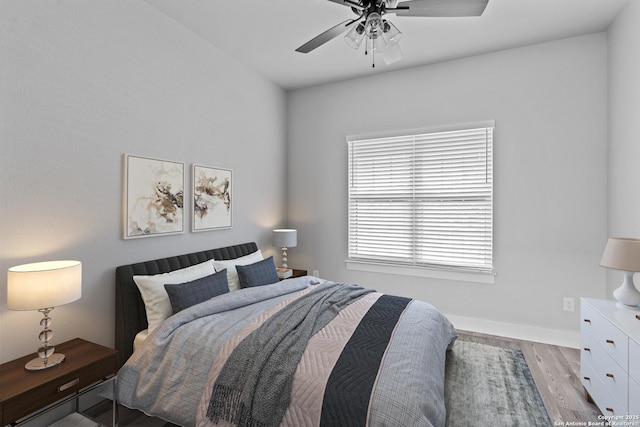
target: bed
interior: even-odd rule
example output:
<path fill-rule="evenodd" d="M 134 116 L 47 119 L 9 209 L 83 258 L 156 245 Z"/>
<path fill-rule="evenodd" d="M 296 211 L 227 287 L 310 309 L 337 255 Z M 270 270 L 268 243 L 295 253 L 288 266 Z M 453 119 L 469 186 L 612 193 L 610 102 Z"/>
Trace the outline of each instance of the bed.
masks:
<path fill-rule="evenodd" d="M 454 327 L 437 309 L 425 302 L 384 294 L 352 284 L 338 283 L 310 276 L 279 281 L 273 278 L 273 259 L 264 259 L 255 242 L 116 267 L 116 345 L 122 365 L 118 373 L 117 399 L 123 405 L 183 426 L 233 425 L 258 427 L 272 425 L 299 426 L 445 426 L 444 373 L 446 353 L 457 337 Z M 169 294 L 170 312 L 158 317 L 144 281 L 168 285 L 162 288 Z M 214 297 L 209 298 L 212 287 L 217 289 Z"/>

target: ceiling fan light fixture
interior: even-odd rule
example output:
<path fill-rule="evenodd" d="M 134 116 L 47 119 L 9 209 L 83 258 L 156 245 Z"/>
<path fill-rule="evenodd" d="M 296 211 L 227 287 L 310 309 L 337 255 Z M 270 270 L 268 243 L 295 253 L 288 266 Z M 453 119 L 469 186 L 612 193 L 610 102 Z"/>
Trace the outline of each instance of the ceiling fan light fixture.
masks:
<path fill-rule="evenodd" d="M 344 37 L 346 42 L 353 48 L 358 49 L 366 37 L 365 54 L 369 51 L 373 52 L 377 50 L 388 51 L 386 55 L 392 62 L 397 61 L 401 55 L 398 43 L 402 33 L 390 22 L 381 17 L 388 13 L 393 13 L 397 16 L 424 17 L 472 17 L 481 16 L 490 0 L 329 0 L 348 7 L 358 16 L 354 19 L 349 19 L 323 32 L 295 50 L 299 52 L 308 53 L 338 36 L 349 30 Z"/>
<path fill-rule="evenodd" d="M 381 52 L 386 65 L 390 65 L 401 60 L 402 59 L 402 55 L 400 47 L 398 43 L 392 45 L 388 45 L 386 49 Z"/>
<path fill-rule="evenodd" d="M 379 37 L 382 32 L 382 19 L 380 14 L 376 12 L 373 12 L 368 14 L 365 25 L 365 32 L 367 37 L 371 39 L 375 39 Z"/>
<path fill-rule="evenodd" d="M 383 20 L 383 27 L 382 37 L 389 46 L 396 45 L 401 38 L 403 34 L 399 30 L 394 24 L 387 20 Z"/>
<path fill-rule="evenodd" d="M 358 49 L 362 42 L 365 36 L 365 26 L 364 22 L 360 22 L 357 26 L 353 27 L 344 37 L 346 43 L 351 47 L 355 49 Z"/>

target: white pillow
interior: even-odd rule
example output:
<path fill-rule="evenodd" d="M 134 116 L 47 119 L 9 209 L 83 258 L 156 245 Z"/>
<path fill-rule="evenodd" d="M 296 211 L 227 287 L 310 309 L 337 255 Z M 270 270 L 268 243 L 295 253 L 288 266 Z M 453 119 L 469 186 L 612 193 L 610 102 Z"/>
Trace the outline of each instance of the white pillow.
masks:
<path fill-rule="evenodd" d="M 147 316 L 149 333 L 151 332 L 165 320 L 172 315 L 172 310 L 169 298 L 164 286 L 166 284 L 181 284 L 214 274 L 215 270 L 211 261 L 207 261 L 200 264 L 166 273 L 148 276 L 132 276 L 139 289 L 144 302 Z"/>
<path fill-rule="evenodd" d="M 227 275 L 229 290 L 234 291 L 241 289 L 238 276 L 235 266 L 238 265 L 249 265 L 264 259 L 261 251 L 259 248 L 257 251 L 245 256 L 229 260 L 212 260 L 216 271 L 220 271 L 225 268 L 227 269 Z"/>

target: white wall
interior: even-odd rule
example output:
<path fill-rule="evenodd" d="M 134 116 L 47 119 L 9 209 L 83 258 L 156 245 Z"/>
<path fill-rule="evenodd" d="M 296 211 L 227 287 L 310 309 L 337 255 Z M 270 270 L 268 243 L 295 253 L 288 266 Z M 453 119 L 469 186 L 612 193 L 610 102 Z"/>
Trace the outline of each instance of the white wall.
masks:
<path fill-rule="evenodd" d="M 290 265 L 320 270 L 320 276 L 368 285 L 385 292 L 405 295 L 429 301 L 447 314 L 539 328 L 574 332 L 578 330 L 578 313 L 562 312 L 562 297 L 605 297 L 605 271 L 598 265 L 606 235 L 607 47 L 606 34 L 601 33 L 343 82 L 298 90 L 289 94 L 289 225 L 299 229 L 298 247 L 290 251 Z M 495 162 L 495 284 L 487 285 L 403 276 L 383 275 L 345 270 L 347 243 L 347 164 L 346 135 L 478 121 L 496 119 L 494 151 Z"/>
<path fill-rule="evenodd" d="M 626 7 L 612 25 L 608 33 L 609 59 L 609 143 L 608 220 L 609 236 L 616 236 L 640 238 L 640 178 L 638 172 L 640 165 L 640 127 L 638 126 L 640 115 L 640 1 L 629 1 Z M 623 282 L 621 272 L 612 271 L 607 275 L 608 295 Z M 636 287 L 640 287 L 636 276 Z"/>
<path fill-rule="evenodd" d="M 284 185 L 286 95 L 281 89 L 140 0 L 83 0 L 63 1 L 3 0 L 0 4 L 0 363 L 36 351 L 40 313 L 7 311 L 6 298 L 6 270 L 13 265 L 53 259 L 80 259 L 83 263 L 83 299 L 53 310 L 54 343 L 78 336 L 106 345 L 114 345 L 114 268 L 119 265 L 254 240 L 267 251 L 271 250 L 271 228 L 282 223 L 285 197 L 280 190 Z M 233 169 L 233 229 L 191 234 L 189 220 L 185 234 L 123 241 L 121 223 L 122 154 L 129 153 L 184 162 L 187 168 L 186 192 L 191 188 L 190 167 L 194 163 Z M 192 203 L 188 193 L 185 205 Z"/>

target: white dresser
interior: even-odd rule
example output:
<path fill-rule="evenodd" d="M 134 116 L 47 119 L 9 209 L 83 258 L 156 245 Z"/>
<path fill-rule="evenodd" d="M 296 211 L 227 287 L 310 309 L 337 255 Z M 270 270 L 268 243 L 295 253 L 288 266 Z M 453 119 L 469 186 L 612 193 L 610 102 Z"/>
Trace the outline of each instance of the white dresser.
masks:
<path fill-rule="evenodd" d="M 640 312 L 618 308 L 615 301 L 598 299 L 581 298 L 581 381 L 586 391 L 606 418 L 617 421 L 621 425 L 640 426 Z"/>

